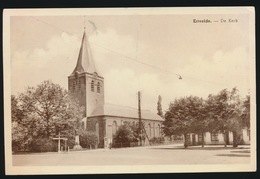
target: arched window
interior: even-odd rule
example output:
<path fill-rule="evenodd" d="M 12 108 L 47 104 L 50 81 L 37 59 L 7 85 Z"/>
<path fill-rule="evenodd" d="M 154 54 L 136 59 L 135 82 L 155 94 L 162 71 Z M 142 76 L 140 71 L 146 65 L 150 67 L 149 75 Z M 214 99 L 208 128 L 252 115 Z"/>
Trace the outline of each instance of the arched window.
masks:
<path fill-rule="evenodd" d="M 158 124 L 158 137 L 161 137 L 161 131 L 160 124 Z"/>
<path fill-rule="evenodd" d="M 98 81 L 97 86 L 97 93 L 100 93 L 100 83 Z"/>
<path fill-rule="evenodd" d="M 153 123 L 151 131 L 152 131 L 152 133 L 151 137 L 155 137 L 155 123 Z"/>
<path fill-rule="evenodd" d="M 76 81 L 73 81 L 73 93 L 75 91 L 76 85 Z"/>
<path fill-rule="evenodd" d="M 149 138 L 151 138 L 152 132 L 151 128 L 151 124 L 149 122 L 148 127 L 148 134 Z"/>
<path fill-rule="evenodd" d="M 91 91 L 94 92 L 94 81 L 92 79 L 91 84 Z"/>
<path fill-rule="evenodd" d="M 78 83 L 78 87 L 80 90 L 81 86 L 81 80 L 79 78 Z"/>
<path fill-rule="evenodd" d="M 99 126 L 98 121 L 95 126 L 95 131 L 98 138 L 98 142 L 99 140 Z"/>
<path fill-rule="evenodd" d="M 83 122 L 81 122 L 81 125 L 82 129 L 85 129 L 85 123 Z"/>
<path fill-rule="evenodd" d="M 112 128 L 112 136 L 114 136 L 116 134 L 117 130 L 117 125 L 116 121 L 113 121 Z"/>

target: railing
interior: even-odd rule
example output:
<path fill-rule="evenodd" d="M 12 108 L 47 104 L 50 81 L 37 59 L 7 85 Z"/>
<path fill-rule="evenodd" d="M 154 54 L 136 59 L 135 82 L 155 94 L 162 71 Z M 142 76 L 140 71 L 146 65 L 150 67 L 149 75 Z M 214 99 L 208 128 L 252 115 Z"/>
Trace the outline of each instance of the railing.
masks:
<path fill-rule="evenodd" d="M 138 146 L 138 142 L 117 142 L 119 143 L 114 143 L 112 144 L 112 148 L 121 148 L 130 147 L 134 147 Z"/>
<path fill-rule="evenodd" d="M 132 147 L 136 147 L 140 146 L 139 142 L 116 142 L 118 143 L 113 143 L 112 146 L 112 148 L 123 148 Z M 167 141 L 152 141 L 151 144 L 153 146 L 159 145 L 163 145 L 176 144 L 183 143 L 183 141 L 182 140 L 174 141 L 175 140 L 171 141 L 165 140 Z M 149 146 L 149 142 L 145 141 L 147 142 L 142 142 L 142 146 Z"/>

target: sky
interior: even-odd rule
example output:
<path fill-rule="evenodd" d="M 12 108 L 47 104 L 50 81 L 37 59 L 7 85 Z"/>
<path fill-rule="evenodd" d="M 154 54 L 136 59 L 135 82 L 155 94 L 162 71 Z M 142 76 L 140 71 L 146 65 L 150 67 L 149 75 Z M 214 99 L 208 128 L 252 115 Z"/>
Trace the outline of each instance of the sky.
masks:
<path fill-rule="evenodd" d="M 237 87 L 242 97 L 248 94 L 250 83 L 249 72 L 251 60 L 250 53 L 248 16 L 244 14 L 200 14 L 139 15 L 138 14 L 126 15 L 72 15 L 62 16 L 12 16 L 10 20 L 11 77 L 11 93 L 17 95 L 25 91 L 27 86 L 35 86 L 46 80 L 50 80 L 66 89 L 68 85 L 68 77 L 72 72 L 76 64 L 84 28 L 87 34 L 94 62 L 99 75 L 104 76 L 105 102 L 125 106 L 137 107 L 137 92 L 142 91 L 142 108 L 157 112 L 158 95 L 161 95 L 163 111 L 167 110 L 171 101 L 180 97 L 194 95 L 205 98 L 210 94 L 216 94 L 224 88 L 230 89 Z M 227 19 L 238 19 L 237 23 L 193 23 L 193 18 L 214 20 Z M 97 32 L 88 21 L 89 20 L 96 24 Z M 182 75 L 181 81 L 178 75 Z"/>

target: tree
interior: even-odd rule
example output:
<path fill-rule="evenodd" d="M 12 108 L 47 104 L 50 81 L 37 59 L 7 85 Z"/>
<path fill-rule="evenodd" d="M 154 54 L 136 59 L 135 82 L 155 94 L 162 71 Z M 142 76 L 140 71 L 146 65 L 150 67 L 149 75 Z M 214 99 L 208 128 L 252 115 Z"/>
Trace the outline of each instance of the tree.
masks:
<path fill-rule="evenodd" d="M 24 135 L 29 132 L 28 131 L 24 126 L 20 125 L 16 122 L 12 122 L 12 151 L 22 151 L 20 150 L 24 151 L 26 150 L 28 145 L 31 141 L 30 137 L 28 140 L 28 135 Z"/>
<path fill-rule="evenodd" d="M 203 148 L 205 143 L 204 139 L 204 135 L 207 131 L 208 133 L 208 126 L 209 122 L 207 114 L 206 101 L 201 98 L 197 97 L 194 97 L 193 100 L 194 105 L 193 110 L 194 111 L 192 126 L 192 132 L 197 134 L 201 134 L 202 138 L 201 144 Z"/>
<path fill-rule="evenodd" d="M 242 110 L 242 104 L 237 88 L 233 88 L 229 93 L 228 106 L 228 110 L 227 108 L 228 113 L 228 117 L 227 124 L 229 131 L 231 131 L 233 134 L 233 147 L 237 147 L 237 146 L 241 139 L 243 126 L 242 115 L 243 115 Z"/>
<path fill-rule="evenodd" d="M 32 142 L 38 138 L 41 138 L 41 131 L 40 133 L 41 124 L 36 120 L 38 119 L 37 116 L 32 115 L 28 115 L 23 118 L 19 122 L 15 121 L 12 122 L 12 145 L 13 151 L 21 151 L 19 150 L 26 151 L 31 150 L 31 146 Z"/>
<path fill-rule="evenodd" d="M 18 99 L 13 95 L 11 95 L 11 116 L 12 122 L 18 122 L 18 124 L 23 117 L 23 114 L 21 110 L 22 109 L 19 109 L 18 103 Z"/>
<path fill-rule="evenodd" d="M 83 117 L 83 108 L 79 106 L 79 102 L 58 85 L 53 83 L 50 81 L 45 81 L 37 86 L 36 88 L 32 87 L 27 88 L 26 92 L 20 94 L 18 98 L 12 98 L 12 120 L 16 122 L 13 128 L 13 139 L 15 139 L 19 136 L 23 136 L 23 142 L 28 146 L 34 142 L 31 141 L 41 138 L 45 138 L 47 142 L 60 132 L 62 136 L 75 135 L 75 130 L 79 129 L 80 121 Z M 17 115 L 17 110 L 21 114 L 18 119 Z"/>
<path fill-rule="evenodd" d="M 64 101 L 66 105 L 67 106 L 65 111 L 64 112 L 62 118 L 65 120 L 57 120 L 56 122 L 56 126 L 57 126 L 62 130 L 65 132 L 74 134 L 74 136 L 78 134 L 82 128 L 81 121 L 83 119 L 84 113 L 84 107 L 82 106 L 80 106 L 79 102 L 76 97 L 72 94 L 67 94 L 64 100 Z"/>
<path fill-rule="evenodd" d="M 216 95 L 214 95 L 210 94 L 206 102 L 207 104 L 207 108 L 206 106 L 208 113 L 209 124 L 208 126 L 209 132 L 220 132 L 224 134 L 226 136 L 228 132 L 227 121 L 228 117 L 227 109 L 228 93 L 227 89 L 223 89 Z M 225 147 L 228 141 L 225 138 Z"/>
<path fill-rule="evenodd" d="M 242 104 L 237 88 L 233 88 L 230 92 L 226 89 L 221 90 L 217 95 L 210 94 L 206 100 L 195 96 L 184 97 L 177 99 L 172 103 L 170 105 L 168 110 L 165 115 L 165 120 L 163 123 L 164 127 L 163 128 L 164 133 L 169 136 L 174 135 L 184 135 L 184 147 L 188 147 L 187 135 L 190 133 L 198 133 L 202 134 L 202 148 L 204 145 L 204 132 L 214 132 L 221 133 L 225 134 L 225 147 L 229 141 L 227 140 L 228 134 L 231 131 L 233 134 L 233 147 L 236 147 L 239 142 L 241 134 L 243 127 L 250 127 L 250 98 L 248 95 Z"/>
<path fill-rule="evenodd" d="M 56 121 L 62 119 L 63 112 L 66 110 L 66 105 L 64 100 L 66 95 L 66 92 L 60 86 L 49 81 L 44 81 L 44 82 L 37 86 L 36 88 L 32 87 L 28 87 L 27 91 L 24 93 L 20 94 L 21 107 L 23 111 L 26 115 L 33 114 L 39 118 L 38 122 L 42 123 L 41 124 L 41 129 L 43 133 L 44 136 L 47 137 L 54 136 L 56 131 L 55 132 L 54 124 Z"/>
<path fill-rule="evenodd" d="M 233 147 L 236 147 L 237 145 L 238 138 L 237 134 L 242 131 L 241 118 L 241 103 L 240 98 L 238 94 L 238 90 L 234 87 L 230 92 L 226 89 L 221 90 L 217 95 L 209 95 L 208 99 L 207 100 L 207 108 L 209 119 L 209 131 L 212 132 L 220 132 L 224 134 L 225 134 L 225 147 L 228 143 L 227 136 L 230 130 L 233 134 Z"/>
<path fill-rule="evenodd" d="M 243 126 L 249 129 L 250 129 L 250 95 L 247 95 L 245 100 L 243 101 L 242 108 L 242 118 Z"/>
<path fill-rule="evenodd" d="M 199 106 L 198 107 L 199 102 L 201 99 L 197 97 L 191 96 L 187 97 L 184 97 L 177 99 L 172 103 L 170 104 L 169 109 L 166 113 L 165 116 L 165 120 L 163 123 L 164 127 L 163 128 L 164 133 L 169 136 L 172 135 L 178 135 L 183 134 L 184 136 L 184 147 L 186 148 L 188 145 L 188 134 L 194 132 L 196 128 L 192 125 L 195 124 L 195 123 L 198 116 L 198 112 Z"/>
<path fill-rule="evenodd" d="M 124 124 L 119 127 L 114 137 L 115 143 L 121 143 L 121 147 L 123 144 L 126 145 L 130 144 L 130 142 L 137 142 L 138 140 L 138 126 L 131 125 L 130 123 L 126 122 Z"/>
<path fill-rule="evenodd" d="M 79 139 L 81 147 L 85 148 L 89 148 L 96 147 L 98 142 L 98 137 L 96 133 L 94 132 L 90 132 L 83 129 L 80 129 L 79 132 Z"/>
<path fill-rule="evenodd" d="M 157 114 L 162 117 L 163 117 L 163 115 L 161 103 L 162 99 L 160 95 L 158 97 L 157 108 L 157 112 L 158 110 Z"/>
<path fill-rule="evenodd" d="M 27 137 L 29 136 L 23 135 L 28 133 L 28 129 L 21 125 L 19 124 L 21 123 L 24 116 L 21 110 L 18 105 L 18 99 L 13 95 L 11 95 L 11 110 L 12 128 L 12 149 L 13 151 L 26 150 L 26 147 L 29 142 L 30 144 L 31 139 Z"/>

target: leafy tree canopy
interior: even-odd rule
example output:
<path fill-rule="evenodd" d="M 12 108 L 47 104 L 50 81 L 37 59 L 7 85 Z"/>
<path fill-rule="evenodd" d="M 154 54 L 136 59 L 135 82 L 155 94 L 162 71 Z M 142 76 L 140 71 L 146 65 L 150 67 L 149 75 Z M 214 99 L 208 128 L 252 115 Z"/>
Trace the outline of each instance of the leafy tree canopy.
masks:
<path fill-rule="evenodd" d="M 12 108 L 12 116 L 13 128 L 12 132 L 14 141 L 21 141 L 18 143 L 24 143 L 20 146 L 28 145 L 34 140 L 38 138 L 51 138 L 55 136 L 60 132 L 61 134 L 66 136 L 70 134 L 74 134 L 77 129 L 78 131 L 80 121 L 83 117 L 83 108 L 79 106 L 79 104 L 72 95 L 68 94 L 68 92 L 60 87 L 58 84 L 55 84 L 50 81 L 45 81 L 36 87 L 28 87 L 26 91 L 18 96 L 19 97 L 12 96 L 11 100 Z"/>
<path fill-rule="evenodd" d="M 169 109 L 165 115 L 165 120 L 163 124 L 163 130 L 165 134 L 169 136 L 174 135 L 184 135 L 185 140 L 186 142 L 186 134 L 190 133 L 194 133 L 217 132 L 226 133 L 229 131 L 233 132 L 233 140 L 235 144 L 241 132 L 242 128 L 246 127 L 249 128 L 250 126 L 250 98 L 248 95 L 244 101 L 242 101 L 238 93 L 237 88 L 234 88 L 230 91 L 226 89 L 221 90 L 218 94 L 214 95 L 210 94 L 206 100 L 195 96 L 183 97 L 177 99 L 169 105 Z"/>

